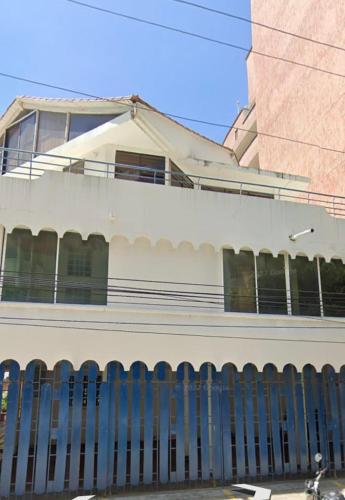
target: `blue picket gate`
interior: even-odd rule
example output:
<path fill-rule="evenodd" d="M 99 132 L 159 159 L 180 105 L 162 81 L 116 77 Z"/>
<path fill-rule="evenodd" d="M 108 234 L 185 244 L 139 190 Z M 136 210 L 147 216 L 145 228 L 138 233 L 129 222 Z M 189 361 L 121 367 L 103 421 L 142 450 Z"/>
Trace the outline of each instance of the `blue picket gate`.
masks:
<path fill-rule="evenodd" d="M 253 365 L 247 365 L 239 372 L 233 364 L 226 364 L 220 372 L 207 362 L 197 372 L 187 363 L 181 363 L 175 372 L 163 361 L 150 372 L 143 363 L 135 362 L 127 372 L 119 362 L 110 362 L 102 372 L 93 361 L 86 362 L 76 372 L 68 361 L 62 361 L 51 371 L 41 361 L 32 361 L 23 372 L 14 360 L 0 364 L 0 496 L 70 492 L 107 492 L 143 488 L 225 483 L 237 480 L 259 480 L 267 478 L 306 476 L 314 469 L 313 455 L 320 451 L 327 459 L 333 472 L 343 470 L 345 461 L 345 367 L 337 374 L 332 367 L 326 365 L 320 373 L 308 364 L 301 373 L 289 364 L 281 373 L 272 365 L 266 365 L 261 373 Z"/>

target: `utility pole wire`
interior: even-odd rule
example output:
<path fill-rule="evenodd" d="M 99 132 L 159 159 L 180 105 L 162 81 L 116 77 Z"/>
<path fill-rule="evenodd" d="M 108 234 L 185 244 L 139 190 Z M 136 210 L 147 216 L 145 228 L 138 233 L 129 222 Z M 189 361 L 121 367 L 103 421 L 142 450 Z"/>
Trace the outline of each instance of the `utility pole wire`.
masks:
<path fill-rule="evenodd" d="M 318 40 L 292 32 L 275 27 L 267 24 L 252 20 L 252 19 L 237 15 L 224 11 L 208 7 L 191 1 L 185 0 L 171 0 L 171 1 L 193 7 L 216 14 L 231 18 L 257 26 L 273 31 L 309 42 L 330 48 L 338 50 L 345 52 L 345 48 L 340 46 L 334 45 L 330 43 Z"/>

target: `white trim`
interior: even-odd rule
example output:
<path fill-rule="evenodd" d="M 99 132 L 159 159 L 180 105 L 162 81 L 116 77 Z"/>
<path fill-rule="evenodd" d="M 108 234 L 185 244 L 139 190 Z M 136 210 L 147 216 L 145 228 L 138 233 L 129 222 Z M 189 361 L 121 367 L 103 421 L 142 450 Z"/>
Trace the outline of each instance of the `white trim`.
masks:
<path fill-rule="evenodd" d="M 58 270 L 59 260 L 60 242 L 60 238 L 58 234 L 57 236 L 56 256 L 55 266 L 54 283 L 54 294 L 53 303 L 56 304 L 57 295 L 58 277 Z"/>
<path fill-rule="evenodd" d="M 1 250 L 0 256 L 1 260 L 0 265 L 0 302 L 2 299 L 2 294 L 3 282 L 4 274 L 3 272 L 5 264 L 5 258 L 7 242 L 7 238 L 8 232 L 7 232 L 5 227 L 3 227 L 3 232 Z"/>
<path fill-rule="evenodd" d="M 258 281 L 257 262 L 257 256 L 256 256 L 253 251 L 254 265 L 255 283 L 255 293 L 256 309 L 256 313 L 259 314 L 259 302 L 258 285 Z"/>
<path fill-rule="evenodd" d="M 285 278 L 286 293 L 287 303 L 287 311 L 288 315 L 292 315 L 292 307 L 291 292 L 290 273 L 289 258 L 289 254 L 285 252 L 284 254 L 284 258 Z"/>
<path fill-rule="evenodd" d="M 316 257 L 317 265 L 318 284 L 319 292 L 320 311 L 321 318 L 322 316 L 323 318 L 324 314 L 323 300 L 322 289 L 321 277 L 320 266 L 320 257 L 318 256 Z"/>

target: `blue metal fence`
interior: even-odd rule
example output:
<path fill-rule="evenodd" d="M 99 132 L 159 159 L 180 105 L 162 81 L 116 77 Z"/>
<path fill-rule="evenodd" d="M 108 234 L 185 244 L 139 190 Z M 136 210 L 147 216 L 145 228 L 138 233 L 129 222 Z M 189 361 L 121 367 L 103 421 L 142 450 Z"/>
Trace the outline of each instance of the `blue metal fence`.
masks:
<path fill-rule="evenodd" d="M 221 483 L 242 479 L 254 480 L 308 475 L 315 467 L 312 457 L 319 450 L 326 458 L 332 471 L 342 471 L 345 461 L 345 366 L 337 374 L 332 367 L 326 365 L 320 373 L 308 364 L 300 374 L 290 364 L 279 373 L 273 365 L 266 365 L 261 373 L 249 363 L 240 373 L 233 364 L 226 364 L 220 372 L 206 362 L 197 372 L 187 363 L 181 363 L 175 373 L 162 361 L 151 372 L 140 362 L 134 363 L 129 371 L 125 371 L 119 362 L 110 362 L 102 373 L 94 362 L 88 361 L 76 372 L 68 361 L 62 361 L 50 372 L 41 361 L 32 361 L 23 372 L 14 360 L 0 364 L 1 421 L 0 426 L 0 496 L 70 492 L 112 491 L 143 487 Z"/>

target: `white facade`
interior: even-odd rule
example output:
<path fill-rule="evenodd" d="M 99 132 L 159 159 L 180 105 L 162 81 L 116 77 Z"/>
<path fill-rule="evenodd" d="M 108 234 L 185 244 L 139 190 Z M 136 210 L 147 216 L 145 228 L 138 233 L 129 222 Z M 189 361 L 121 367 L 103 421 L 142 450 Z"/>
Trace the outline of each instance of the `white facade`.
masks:
<path fill-rule="evenodd" d="M 300 203 L 297 199 L 287 201 L 285 188 L 304 189 L 308 179 L 239 167 L 231 151 L 181 126 L 139 101 L 133 103 L 130 99 L 113 102 L 21 99 L 22 107 L 62 112 L 99 113 L 123 111 L 120 116 L 48 152 L 56 157 L 40 155 L 0 177 L 0 213 L 2 272 L 5 264 L 6 236 L 16 228 L 29 228 L 35 236 L 42 230 L 54 230 L 61 239 L 66 232 L 78 232 L 85 241 L 90 234 L 101 234 L 109 244 L 108 305 L 45 304 L 1 301 L 0 306 L 0 336 L 2 343 L 2 359 L 16 359 L 24 368 L 31 359 L 42 359 L 50 368 L 61 359 L 70 360 L 76 369 L 86 360 L 95 360 L 102 370 L 110 360 L 118 360 L 128 369 L 133 361 L 142 360 L 151 369 L 159 361 L 167 361 L 175 369 L 182 361 L 188 361 L 197 369 L 205 361 L 212 362 L 218 368 L 229 361 L 241 369 L 246 363 L 254 363 L 260 371 L 266 363 L 273 363 L 280 369 L 290 362 L 299 370 L 308 362 L 318 369 L 330 362 L 337 370 L 343 363 L 345 321 L 341 318 L 330 318 L 232 312 L 225 312 L 220 304 L 223 287 L 223 249 L 250 250 L 256 255 L 262 251 L 294 257 L 305 254 L 311 261 L 314 257 L 345 259 L 345 220 L 331 215 L 323 208 Z M 165 186 L 114 178 L 115 156 L 118 150 L 164 156 L 166 160 Z M 194 190 L 171 186 L 170 159 L 194 182 Z M 201 185 L 255 192 L 273 197 L 267 198 L 202 190 Z M 85 159 L 85 176 L 61 171 L 74 163 L 71 159 Z M 0 121 L 0 138 L 15 117 L 16 101 Z M 210 299 L 206 305 L 194 299 L 200 290 L 205 294 L 219 294 L 215 308 Z M 313 227 L 314 232 L 292 242 L 288 235 Z M 130 282 L 142 290 L 139 297 L 126 292 Z M 196 294 L 192 301 L 180 301 L 181 293 Z M 116 294 L 112 294 L 112 282 L 117 284 Z M 162 301 L 162 291 L 168 294 Z"/>

